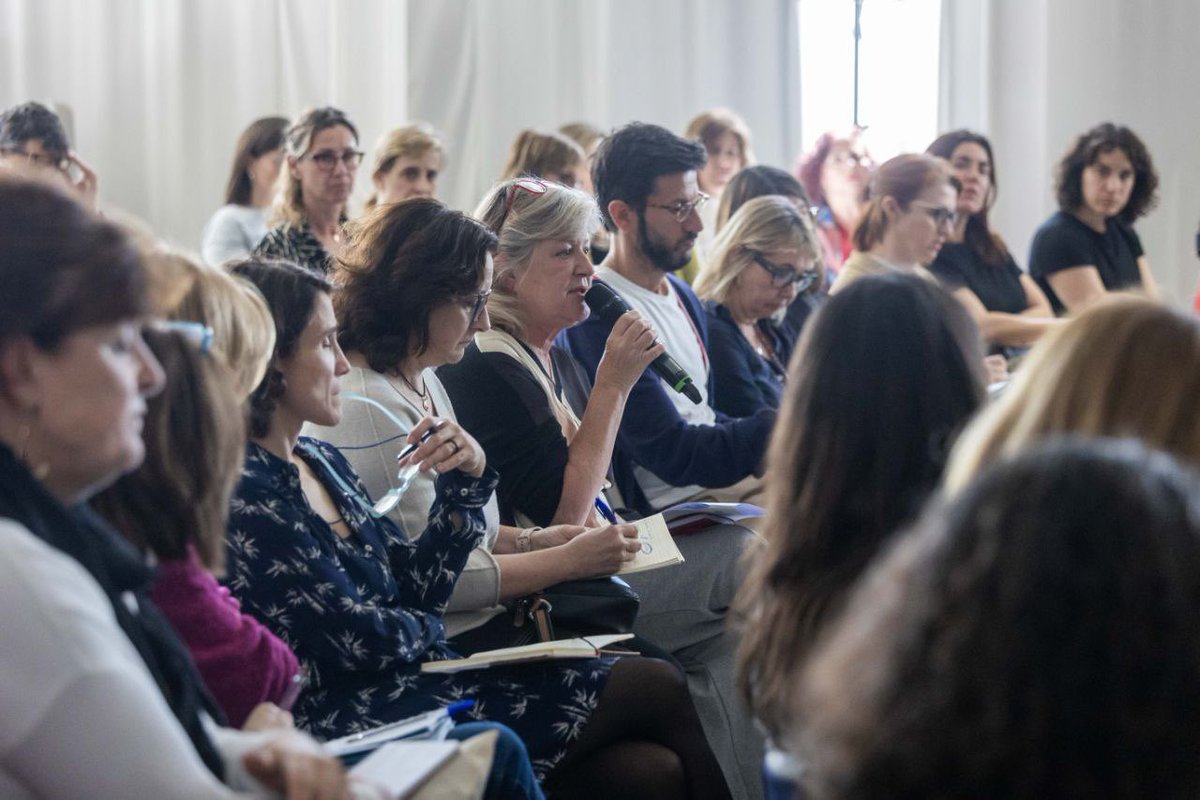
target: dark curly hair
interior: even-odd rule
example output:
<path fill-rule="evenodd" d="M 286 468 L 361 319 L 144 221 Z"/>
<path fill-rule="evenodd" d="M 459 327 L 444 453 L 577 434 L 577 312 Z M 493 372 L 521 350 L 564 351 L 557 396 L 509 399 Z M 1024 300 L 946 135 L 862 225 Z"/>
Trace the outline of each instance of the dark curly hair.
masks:
<path fill-rule="evenodd" d="M 289 261 L 251 257 L 228 264 L 229 270 L 253 283 L 263 295 L 274 319 L 276 342 L 272 361 L 263 379 L 249 398 L 248 428 L 251 438 L 261 438 L 269 433 L 270 421 L 280 399 L 286 390 L 284 377 L 276 365 L 279 360 L 288 358 L 294 353 L 299 339 L 313 314 L 318 293 L 331 294 L 331 284 L 322 277 Z"/>
<path fill-rule="evenodd" d="M 802 731 L 793 743 L 806 765 L 806 781 L 812 798 L 1017 798 L 1024 797 L 1195 798 L 1200 790 L 1200 563 L 1200 479 L 1173 459 L 1130 440 L 1079 439 L 1054 442 L 986 472 L 947 508 L 937 504 L 869 575 L 808 665 L 792 716 Z"/>
<path fill-rule="evenodd" d="M 402 202 L 375 207 L 349 229 L 350 247 L 340 259 L 336 280 L 340 287 L 334 299 L 339 342 L 343 350 L 361 352 L 374 372 L 392 372 L 407 355 L 423 352 L 428 342 L 430 314 L 441 305 L 466 298 L 481 289 L 487 254 L 495 250 L 497 237 L 479 222 L 430 198 L 413 198 Z"/>
<path fill-rule="evenodd" d="M 21 148 L 27 140 L 40 139 L 43 149 L 60 159 L 66 156 L 70 148 L 68 137 L 65 128 L 57 114 L 42 104 L 31 101 L 11 107 L 0 113 L 0 150 Z"/>
<path fill-rule="evenodd" d="M 1154 208 L 1157 203 L 1158 176 L 1146 147 L 1137 135 L 1127 127 L 1103 123 L 1080 135 L 1060 161 L 1056 168 L 1055 191 L 1060 209 L 1071 214 L 1083 206 L 1082 173 L 1085 168 L 1095 163 L 1099 156 L 1115 149 L 1123 151 L 1130 161 L 1135 171 L 1135 181 L 1129 200 L 1116 217 L 1129 225 Z"/>

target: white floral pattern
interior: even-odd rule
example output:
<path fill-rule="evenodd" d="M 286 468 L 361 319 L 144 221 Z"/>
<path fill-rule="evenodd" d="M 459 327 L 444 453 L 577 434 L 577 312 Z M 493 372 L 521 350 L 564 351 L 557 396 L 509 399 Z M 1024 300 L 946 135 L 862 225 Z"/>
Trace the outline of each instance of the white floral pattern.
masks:
<path fill-rule="evenodd" d="M 524 665 L 451 675 L 420 674 L 420 662 L 457 657 L 447 644 L 441 615 L 468 554 L 484 533 L 483 507 L 494 489 L 497 476 L 490 470 L 477 480 L 457 471 L 438 477 L 437 493 L 424 534 L 412 541 L 389 519 L 372 516 L 365 488 L 338 450 L 324 442 L 302 436 L 294 452 L 321 478 L 352 534 L 343 540 L 310 507 L 302 491 L 297 467 L 250 443 L 241 481 L 231 509 L 227 546 L 228 585 L 245 607 L 291 646 L 309 673 L 309 685 L 293 709 L 297 724 L 323 739 L 363 730 L 465 698 L 477 700 L 472 717 L 509 724 L 525 742 L 539 781 L 555 766 L 591 716 L 612 665 L 612 659 Z"/>

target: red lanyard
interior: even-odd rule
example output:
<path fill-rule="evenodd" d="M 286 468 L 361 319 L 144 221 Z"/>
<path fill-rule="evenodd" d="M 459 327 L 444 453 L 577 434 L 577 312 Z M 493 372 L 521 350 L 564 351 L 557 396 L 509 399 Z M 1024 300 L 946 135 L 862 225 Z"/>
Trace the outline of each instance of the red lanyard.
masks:
<path fill-rule="evenodd" d="M 705 346 L 697 328 L 690 314 L 687 310 L 674 287 L 669 287 L 684 317 L 687 321 L 694 335 L 702 357 L 702 361 L 706 375 L 704 377 L 707 381 L 708 364 L 706 350 Z"/>

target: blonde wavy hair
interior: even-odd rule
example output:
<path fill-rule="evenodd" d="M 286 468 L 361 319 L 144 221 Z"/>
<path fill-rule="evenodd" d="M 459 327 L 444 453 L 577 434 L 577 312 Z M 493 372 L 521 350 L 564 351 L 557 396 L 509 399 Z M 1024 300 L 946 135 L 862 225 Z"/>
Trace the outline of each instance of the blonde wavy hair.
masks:
<path fill-rule="evenodd" d="M 821 260 L 821 248 L 809 215 L 803 212 L 788 198 L 773 195 L 754 198 L 740 206 L 714 240 L 709 258 L 695 284 L 695 291 L 700 298 L 726 303 L 740 274 L 754 265 L 753 254 L 792 249 L 798 253 L 797 264 L 811 266 Z"/>
<path fill-rule="evenodd" d="M 601 224 L 599 209 L 594 199 L 585 192 L 550 182 L 519 178 L 498 183 L 487 194 L 473 215 L 497 236 L 499 241 L 494 262 L 493 292 L 487 304 L 492 326 L 519 339 L 525 337 L 520 308 L 510 288 L 527 267 L 537 243 L 549 240 L 588 241 Z M 517 186 L 526 182 L 544 189 L 540 192 L 530 192 Z"/>
<path fill-rule="evenodd" d="M 432 127 L 426 123 L 415 123 L 394 129 L 383 135 L 376 144 L 373 155 L 372 180 L 389 172 L 397 160 L 404 158 L 419 159 L 431 151 L 436 152 L 444 162 L 446 154 L 444 144 Z M 372 191 L 365 203 L 365 209 L 372 209 L 378 203 L 377 192 Z"/>
<path fill-rule="evenodd" d="M 213 328 L 212 355 L 227 367 L 239 400 L 244 401 L 261 381 L 269 364 L 275 345 L 275 328 L 272 316 L 261 294 L 253 284 L 220 268 L 206 266 L 196 257 L 161 245 L 145 253 L 149 272 L 171 283 L 174 289 L 169 298 L 165 297 L 159 311 L 168 319 L 198 322 Z"/>
<path fill-rule="evenodd" d="M 945 477 L 946 488 L 952 492 L 962 489 L 986 465 L 1021 452 L 1043 439 L 1066 433 L 1088 437 L 1134 437 L 1200 466 L 1200 318 L 1137 296 L 1116 294 L 1103 300 L 1042 339 L 1032 350 L 1005 393 L 964 432 L 952 454 Z"/>

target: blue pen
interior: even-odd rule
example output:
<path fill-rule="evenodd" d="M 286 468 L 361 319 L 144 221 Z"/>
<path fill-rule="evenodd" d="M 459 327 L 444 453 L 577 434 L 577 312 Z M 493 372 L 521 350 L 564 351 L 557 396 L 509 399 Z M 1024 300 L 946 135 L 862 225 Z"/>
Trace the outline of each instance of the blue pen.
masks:
<path fill-rule="evenodd" d="M 619 521 L 615 514 L 602 497 L 596 496 L 595 505 L 601 516 L 611 524 L 617 524 Z"/>

